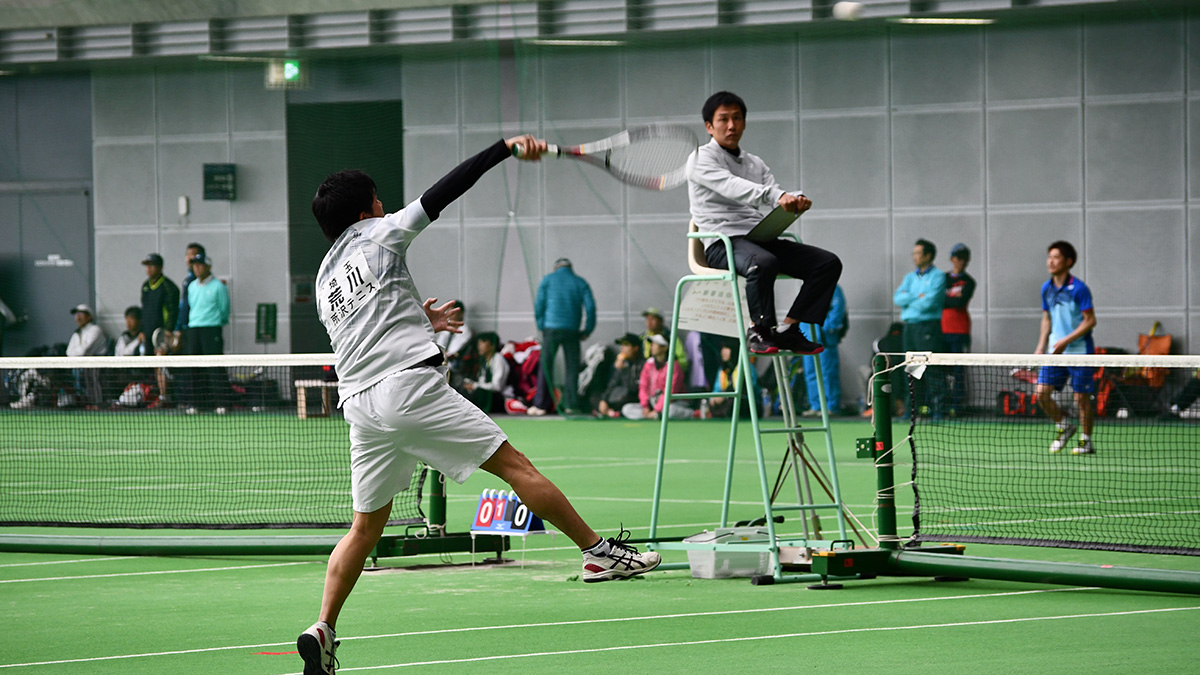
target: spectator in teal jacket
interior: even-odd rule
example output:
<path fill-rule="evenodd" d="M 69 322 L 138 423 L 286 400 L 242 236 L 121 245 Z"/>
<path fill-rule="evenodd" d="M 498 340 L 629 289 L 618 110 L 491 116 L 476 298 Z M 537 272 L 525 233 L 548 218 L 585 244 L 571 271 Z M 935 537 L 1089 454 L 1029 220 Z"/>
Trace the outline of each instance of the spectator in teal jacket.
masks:
<path fill-rule="evenodd" d="M 840 363 L 838 346 L 848 329 L 846 302 L 842 288 L 838 284 L 835 288 L 829 310 L 817 336 L 811 335 L 810 324 L 802 324 L 801 329 L 805 337 L 824 346 L 825 350 L 815 357 L 811 355 L 803 355 L 803 363 L 808 403 L 808 410 L 802 413 L 806 416 L 820 416 L 819 396 L 815 364 L 815 359 L 819 358 L 827 405 L 827 409 L 835 415 L 841 410 L 840 385 Z"/>
<path fill-rule="evenodd" d="M 945 299 L 946 275 L 933 264 L 937 249 L 933 243 L 924 239 L 918 239 L 913 248 L 912 257 L 916 269 L 906 275 L 894 296 L 894 304 L 901 308 L 901 319 L 904 323 L 903 344 L 905 351 L 945 352 L 941 323 Z M 936 416 L 940 413 L 944 374 L 931 367 L 921 380 L 915 380 L 910 412 L 926 406 Z"/>
<path fill-rule="evenodd" d="M 543 278 L 539 286 L 535 306 L 535 316 L 538 329 L 542 334 L 541 371 L 535 405 L 528 410 L 533 415 L 543 414 L 552 405 L 554 388 L 553 372 L 558 349 L 562 347 L 565 363 L 565 378 L 562 384 L 561 413 L 570 414 L 578 411 L 577 394 L 581 342 L 589 337 L 595 328 L 596 310 L 593 294 L 587 282 L 574 273 L 571 261 L 565 257 L 555 261 L 554 271 Z"/>

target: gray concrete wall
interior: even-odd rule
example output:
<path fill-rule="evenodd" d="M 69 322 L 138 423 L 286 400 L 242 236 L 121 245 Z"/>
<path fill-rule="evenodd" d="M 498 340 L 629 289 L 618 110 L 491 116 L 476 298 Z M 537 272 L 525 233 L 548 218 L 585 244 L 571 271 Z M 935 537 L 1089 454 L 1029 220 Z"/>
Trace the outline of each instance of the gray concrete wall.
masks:
<path fill-rule="evenodd" d="M 515 55 L 519 113 L 504 116 L 498 108 L 496 58 L 487 55 L 406 62 L 406 183 L 411 197 L 451 166 L 446 147 L 462 158 L 501 133 L 527 127 L 561 143 L 583 142 L 644 121 L 687 123 L 703 135 L 698 110 L 706 95 L 724 87 L 743 95 L 751 111 L 742 147 L 765 158 L 784 187 L 802 187 L 816 203 L 799 228 L 804 240 L 840 254 L 852 326 L 842 349 L 842 374 L 848 402 L 862 394 L 857 368 L 868 361 L 871 344 L 897 316 L 891 292 L 911 267 L 911 243 L 923 236 L 940 245 L 939 266 L 947 269 L 950 246 L 963 241 L 975 252 L 969 272 L 980 282 L 972 307 L 974 351 L 1031 352 L 1037 339 L 1046 245 L 1059 237 L 1072 241 L 1081 253 L 1075 272 L 1093 288 L 1099 321 L 1096 344 L 1136 349 L 1136 336 L 1158 321 L 1176 337 L 1175 352 L 1194 351 L 1200 334 L 1200 223 L 1195 215 L 1200 155 L 1190 150 L 1200 118 L 1195 107 L 1200 85 L 1190 46 L 1200 40 L 1196 22 L 1073 23 L 1044 27 L 906 32 L 859 37 L 700 44 L 684 48 L 553 51 Z M 640 329 L 640 311 L 647 305 L 670 307 L 675 279 L 687 272 L 682 235 L 688 219 L 685 190 L 655 194 L 624 187 L 593 168 L 562 162 L 514 172 L 493 174 L 417 243 L 416 275 L 430 294 L 464 297 L 474 322 L 514 339 L 534 332 L 526 269 L 532 284 L 564 254 L 593 285 L 601 311 L 597 340 Z"/>

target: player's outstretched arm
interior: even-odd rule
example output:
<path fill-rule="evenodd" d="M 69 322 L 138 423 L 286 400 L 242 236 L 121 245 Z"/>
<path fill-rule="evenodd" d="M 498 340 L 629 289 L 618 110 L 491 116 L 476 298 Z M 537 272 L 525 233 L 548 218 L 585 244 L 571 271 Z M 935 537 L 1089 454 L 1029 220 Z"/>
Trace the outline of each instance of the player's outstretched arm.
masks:
<path fill-rule="evenodd" d="M 453 169 L 424 193 L 420 199 L 423 208 L 431 220 L 435 220 L 446 207 L 473 186 L 484 173 L 511 156 L 511 144 L 523 142 L 529 145 L 532 154 L 523 159 L 536 159 L 545 149 L 545 142 L 537 139 L 530 135 L 524 135 L 499 141 L 488 148 L 466 160 Z"/>

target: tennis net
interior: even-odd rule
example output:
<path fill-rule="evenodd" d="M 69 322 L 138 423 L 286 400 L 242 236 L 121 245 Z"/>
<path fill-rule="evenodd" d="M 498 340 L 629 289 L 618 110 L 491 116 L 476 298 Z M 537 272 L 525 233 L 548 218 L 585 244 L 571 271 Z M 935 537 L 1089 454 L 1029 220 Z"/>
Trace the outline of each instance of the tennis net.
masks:
<path fill-rule="evenodd" d="M 903 371 L 908 374 L 909 410 L 913 411 L 911 431 L 914 542 L 990 543 L 1192 555 L 1200 555 L 1200 356 L 1066 355 L 1057 356 L 908 353 Z M 1048 399 L 1038 396 L 1039 383 L 1054 383 L 1065 379 L 1063 388 Z M 1086 445 L 1080 405 L 1095 410 Z M 1065 433 L 1047 417 L 1051 407 L 1063 412 Z"/>
<path fill-rule="evenodd" d="M 350 432 L 338 409 L 332 355 L 234 355 L 219 357 L 0 358 L 0 525 L 218 529 L 344 527 L 352 520 L 348 449 Z M 391 524 L 424 524 L 420 495 L 426 469 L 422 467 L 393 505 Z"/>

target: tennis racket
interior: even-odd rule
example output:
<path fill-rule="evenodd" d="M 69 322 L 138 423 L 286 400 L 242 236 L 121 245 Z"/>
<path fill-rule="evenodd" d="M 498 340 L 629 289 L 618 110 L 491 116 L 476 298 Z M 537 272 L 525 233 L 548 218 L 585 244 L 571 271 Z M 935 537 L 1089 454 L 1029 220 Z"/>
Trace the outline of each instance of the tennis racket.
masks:
<path fill-rule="evenodd" d="M 621 181 L 633 186 L 659 191 L 672 189 L 686 182 L 685 165 L 688 158 L 699 144 L 696 134 L 686 127 L 674 125 L 651 125 L 627 130 L 608 138 L 576 146 L 557 146 L 549 143 L 543 157 L 566 157 L 582 161 L 605 170 Z M 516 143 L 512 149 L 514 157 L 522 157 L 524 149 Z"/>
<path fill-rule="evenodd" d="M 151 341 L 154 352 L 157 353 L 166 351 L 168 347 L 168 336 L 166 331 L 161 327 L 155 329 L 152 334 Z"/>

